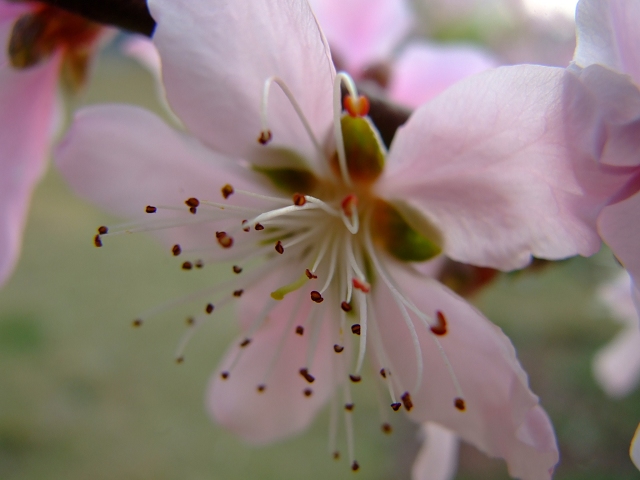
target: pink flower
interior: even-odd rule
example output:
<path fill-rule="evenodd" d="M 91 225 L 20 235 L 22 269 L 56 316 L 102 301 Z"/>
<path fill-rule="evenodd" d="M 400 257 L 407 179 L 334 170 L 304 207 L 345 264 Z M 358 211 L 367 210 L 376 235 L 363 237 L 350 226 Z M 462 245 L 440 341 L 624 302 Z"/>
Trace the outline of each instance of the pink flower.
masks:
<path fill-rule="evenodd" d="M 356 79 L 372 80 L 380 86 L 384 87 L 392 100 L 409 107 L 415 108 L 439 94 L 451 85 L 469 76 L 497 66 L 498 61 L 481 48 L 472 45 L 458 44 L 438 44 L 420 40 L 406 41 L 413 24 L 409 7 L 405 1 L 397 0 L 312 0 L 310 3 L 331 45 L 334 61 Z"/>
<path fill-rule="evenodd" d="M 100 27 L 76 16 L 36 2 L 12 2 L 0 0 L 0 43 L 3 47 L 0 61 L 0 286 L 7 279 L 16 264 L 20 251 L 22 234 L 32 191 L 45 170 L 49 144 L 54 133 L 59 114 L 56 102 L 58 80 L 61 70 L 70 82 L 78 84 L 83 81 L 88 57 L 99 33 Z"/>
<path fill-rule="evenodd" d="M 640 252 L 638 248 L 640 240 L 640 154 L 640 54 L 637 47 L 640 42 L 640 35 L 635 27 L 640 20 L 640 4 L 635 1 L 615 0 L 608 2 L 592 0 L 581 0 L 577 8 L 578 45 L 575 53 L 573 69 L 586 90 L 582 95 L 583 125 L 587 156 L 599 163 L 601 175 L 589 179 L 591 186 L 607 202 L 598 219 L 598 229 L 603 239 L 611 248 L 616 256 L 629 272 L 636 283 L 640 280 Z"/>
<path fill-rule="evenodd" d="M 599 296 L 612 313 L 624 326 L 620 333 L 595 355 L 593 366 L 594 374 L 596 379 L 608 395 L 615 397 L 621 397 L 626 395 L 636 388 L 640 380 L 640 327 L 638 322 L 640 307 L 640 293 L 631 282 L 630 276 L 624 272 L 613 281 L 605 285 L 600 289 Z"/>
<path fill-rule="evenodd" d="M 537 402 L 508 338 L 479 312 L 436 281 L 418 274 L 411 266 L 442 254 L 467 263 L 509 270 L 527 265 L 533 255 L 550 259 L 595 252 L 600 245 L 592 217 L 583 213 L 581 187 L 571 168 L 571 153 L 565 141 L 562 86 L 575 80 L 561 69 L 532 66 L 505 67 L 463 80 L 417 110 L 397 134 L 388 153 L 366 115 L 368 101 L 358 95 L 348 76 L 335 73 L 328 45 L 307 2 L 258 0 L 208 1 L 153 0 L 148 4 L 158 24 L 154 39 L 160 53 L 168 101 L 190 133 L 176 132 L 152 114 L 131 106 L 98 106 L 82 110 L 56 154 L 57 163 L 76 192 L 125 217 L 149 212 L 147 220 L 118 230 L 101 227 L 94 241 L 99 246 L 113 234 L 161 228 L 175 255 L 186 255 L 185 270 L 226 260 L 230 280 L 203 293 L 210 301 L 188 322 L 194 329 L 221 305 L 237 301 L 242 334 L 227 353 L 210 383 L 206 404 L 214 418 L 249 442 L 261 444 L 302 431 L 331 397 L 342 405 L 350 461 L 356 470 L 352 425 L 358 383 L 378 381 L 388 393 L 389 415 L 403 407 L 416 422 L 436 422 L 490 455 L 506 459 L 512 477 L 548 480 L 559 456 L 550 421 Z M 362 376 L 366 353 L 379 376 Z M 350 90 L 342 113 L 340 89 L 343 84 Z"/>

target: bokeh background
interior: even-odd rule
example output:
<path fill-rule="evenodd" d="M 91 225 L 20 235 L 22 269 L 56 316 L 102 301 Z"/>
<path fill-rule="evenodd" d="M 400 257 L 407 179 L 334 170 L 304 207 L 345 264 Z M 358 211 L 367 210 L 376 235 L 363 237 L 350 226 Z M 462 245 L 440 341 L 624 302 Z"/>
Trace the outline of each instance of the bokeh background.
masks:
<path fill-rule="evenodd" d="M 142 234 L 110 238 L 100 250 L 91 241 L 97 226 L 118 221 L 73 196 L 52 166 L 34 196 L 18 270 L 0 293 L 0 480 L 52 479 L 79 480 L 142 479 L 324 479 L 328 478 L 407 479 L 420 443 L 417 427 L 399 414 L 393 417 L 394 434 L 382 434 L 375 390 L 365 382 L 354 389 L 358 408 L 355 413 L 356 449 L 361 471 L 353 475 L 345 459 L 335 462 L 327 451 L 329 412 L 323 412 L 305 434 L 281 443 L 261 448 L 249 447 L 210 421 L 203 408 L 203 395 L 209 376 L 237 330 L 230 310 L 219 312 L 192 338 L 183 364 L 177 365 L 172 357 L 184 329 L 184 315 L 179 309 L 152 319 L 142 329 L 131 329 L 131 319 L 166 300 L 215 283 L 217 274 L 215 266 L 187 272 L 150 236 Z M 510 335 L 535 391 L 554 422 L 562 456 L 554 478 L 561 480 L 636 479 L 640 476 L 628 458 L 628 445 L 640 417 L 640 391 L 620 400 L 610 400 L 595 383 L 590 367 L 594 353 L 621 328 L 595 294 L 600 284 L 620 271 L 608 250 L 590 259 L 577 258 L 551 265 L 539 271 L 504 275 L 473 299 L 483 312 Z M 423 34 L 443 41 L 464 40 L 482 43 L 508 62 L 527 61 L 561 65 L 571 59 L 573 31 L 569 17 L 536 5 L 514 16 L 505 1 L 461 2 L 473 6 L 463 17 L 417 4 Z M 78 97 L 67 99 L 70 109 L 103 101 L 138 103 L 162 113 L 151 74 L 121 53 L 117 42 L 99 57 L 90 87 Z M 503 462 L 487 458 L 472 447 L 462 447 L 458 479 L 509 479 Z"/>

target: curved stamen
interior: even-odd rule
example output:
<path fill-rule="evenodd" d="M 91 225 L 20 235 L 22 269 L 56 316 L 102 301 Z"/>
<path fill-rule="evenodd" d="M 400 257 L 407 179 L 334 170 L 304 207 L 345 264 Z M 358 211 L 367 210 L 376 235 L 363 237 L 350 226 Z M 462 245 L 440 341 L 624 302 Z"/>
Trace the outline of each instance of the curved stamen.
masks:
<path fill-rule="evenodd" d="M 334 136 L 336 144 L 336 149 L 338 157 L 338 161 L 341 175 L 344 182 L 350 188 L 352 185 L 347 166 L 345 149 L 341 123 L 342 109 L 342 93 L 341 88 L 343 84 L 346 87 L 351 97 L 357 100 L 358 96 L 357 89 L 353 80 L 346 72 L 338 72 L 334 80 L 333 91 Z"/>
<path fill-rule="evenodd" d="M 291 104 L 303 125 L 316 149 L 322 156 L 324 153 L 313 131 L 300 106 L 291 91 L 283 80 L 275 75 L 267 79 L 264 84 L 260 115 L 262 127 L 261 138 L 265 139 L 266 144 L 271 137 L 271 133 L 268 127 L 267 111 L 268 101 L 270 90 L 273 83 L 277 84 L 285 95 Z"/>

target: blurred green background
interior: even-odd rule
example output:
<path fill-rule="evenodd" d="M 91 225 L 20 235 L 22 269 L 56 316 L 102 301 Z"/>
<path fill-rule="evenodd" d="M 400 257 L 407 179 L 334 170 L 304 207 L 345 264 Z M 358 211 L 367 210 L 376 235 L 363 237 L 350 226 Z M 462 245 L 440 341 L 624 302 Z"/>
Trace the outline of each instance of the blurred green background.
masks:
<path fill-rule="evenodd" d="M 116 220 L 74 197 L 53 167 L 35 193 L 19 267 L 0 295 L 0 480 L 50 479 L 81 480 L 88 479 L 324 479 L 329 478 L 406 479 L 419 446 L 416 427 L 399 415 L 394 417 L 394 434 L 382 435 L 375 393 L 362 384 L 355 416 L 357 458 L 362 469 L 354 475 L 345 460 L 334 462 L 327 451 L 328 412 L 321 414 L 306 434 L 262 449 L 249 447 L 210 421 L 203 409 L 203 394 L 210 374 L 236 332 L 230 312 L 221 312 L 192 339 L 183 365 L 176 365 L 172 355 L 184 329 L 183 314 L 160 316 L 138 330 L 131 329 L 131 320 L 142 311 L 215 281 L 215 268 L 187 272 L 150 237 L 143 234 L 112 238 L 99 250 L 91 243 L 96 227 Z M 640 391 L 620 401 L 609 400 L 595 384 L 590 370 L 593 353 L 613 336 L 619 327 L 593 296 L 596 285 L 617 272 L 609 253 L 605 252 L 591 259 L 572 259 L 537 273 L 503 276 L 477 299 L 477 305 L 511 337 L 537 394 L 554 422 L 562 452 L 556 480 L 634 479 L 640 476 L 628 458 L 628 446 L 640 416 Z M 79 105 L 104 101 L 134 102 L 161 110 L 154 96 L 153 77 L 132 61 L 111 51 L 101 57 L 90 88 L 74 104 Z M 489 459 L 470 446 L 462 448 L 458 479 L 508 479 L 503 462 Z"/>

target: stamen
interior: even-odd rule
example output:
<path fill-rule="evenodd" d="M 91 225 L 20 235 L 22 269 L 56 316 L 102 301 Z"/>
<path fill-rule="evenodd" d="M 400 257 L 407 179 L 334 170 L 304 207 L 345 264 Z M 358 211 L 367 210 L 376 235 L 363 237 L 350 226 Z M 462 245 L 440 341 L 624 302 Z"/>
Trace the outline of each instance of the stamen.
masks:
<path fill-rule="evenodd" d="M 275 246 L 275 249 L 277 253 L 282 254 L 284 253 L 284 248 L 281 241 L 279 240 L 278 240 Z"/>
<path fill-rule="evenodd" d="M 390 424 L 388 423 L 383 423 L 381 427 L 383 433 L 387 434 L 391 434 L 392 432 L 392 428 Z"/>
<path fill-rule="evenodd" d="M 351 326 L 351 330 L 354 335 L 360 335 L 361 331 L 361 326 L 358 324 L 354 324 Z"/>
<path fill-rule="evenodd" d="M 359 353 L 356 365 L 355 374 L 358 378 L 363 364 L 366 351 L 367 331 L 367 299 L 363 293 L 359 293 L 358 303 L 360 316 L 360 331 L 358 335 L 360 335 L 359 349 Z"/>
<path fill-rule="evenodd" d="M 183 251 L 182 250 L 179 244 L 175 244 L 172 248 L 171 250 L 173 255 L 176 256 L 181 255 L 179 254 Z"/>
<path fill-rule="evenodd" d="M 275 300 L 282 300 L 286 294 L 290 293 L 297 290 L 303 286 L 308 280 L 308 275 L 303 275 L 293 282 L 289 284 L 279 288 L 271 293 L 270 296 Z"/>
<path fill-rule="evenodd" d="M 234 192 L 234 187 L 229 184 L 225 184 L 221 189 L 221 191 L 222 195 L 225 200 L 229 198 Z"/>
<path fill-rule="evenodd" d="M 296 325 L 295 333 L 298 335 L 302 336 L 304 333 L 304 327 L 299 325 L 297 327 Z"/>
<path fill-rule="evenodd" d="M 98 234 L 103 235 L 107 234 L 108 232 L 108 227 L 104 226 L 100 226 L 98 229 Z"/>
<path fill-rule="evenodd" d="M 98 234 L 94 236 L 94 245 L 99 248 L 103 246 L 101 238 L 99 234 Z"/>
<path fill-rule="evenodd" d="M 235 274 L 239 274 L 242 272 L 243 268 L 237 265 L 234 265 L 232 268 L 232 269 Z"/>
<path fill-rule="evenodd" d="M 193 264 L 189 261 L 184 261 L 181 268 L 184 270 L 190 270 L 193 268 Z"/>
<path fill-rule="evenodd" d="M 341 123 L 342 110 L 341 99 L 342 95 L 341 88 L 343 84 L 346 87 L 350 96 L 357 100 L 358 96 L 357 90 L 352 78 L 344 72 L 338 72 L 334 80 L 333 91 L 333 113 L 334 135 L 340 170 L 342 178 L 347 187 L 351 187 L 352 185 L 347 166 L 345 149 Z"/>
<path fill-rule="evenodd" d="M 222 231 L 218 231 L 217 233 L 216 231 L 216 238 L 219 244 L 224 248 L 231 248 L 233 244 L 233 238 L 229 236 L 226 232 Z"/>
<path fill-rule="evenodd" d="M 334 344 L 333 348 L 336 353 L 340 353 L 344 350 L 344 346 L 338 345 L 339 344 Z"/>
<path fill-rule="evenodd" d="M 311 127 L 302 110 L 291 91 L 283 80 L 275 75 L 267 79 L 264 84 L 261 106 L 261 118 L 262 130 L 260 134 L 259 140 L 261 144 L 267 144 L 271 139 L 271 132 L 268 127 L 267 112 L 268 101 L 271 85 L 274 83 L 278 85 L 291 104 L 307 132 L 317 151 L 322 154 L 323 150 L 320 145 Z M 260 141 L 264 138 L 264 142 Z"/>
<path fill-rule="evenodd" d="M 315 276 L 309 269 L 306 269 L 305 271 L 305 275 L 309 278 L 307 279 L 316 279 L 318 278 L 316 274 Z"/>
<path fill-rule="evenodd" d="M 233 296 L 236 297 L 241 297 L 244 291 L 243 289 L 238 289 L 233 292 Z"/>
<path fill-rule="evenodd" d="M 413 408 L 413 405 L 411 397 L 409 393 L 410 392 L 405 392 L 401 397 L 402 402 L 406 410 L 409 411 Z"/>
<path fill-rule="evenodd" d="M 436 317 L 438 324 L 430 327 L 430 330 L 436 335 L 441 336 L 447 334 L 447 325 L 446 318 L 442 312 L 438 310 L 436 313 Z"/>
<path fill-rule="evenodd" d="M 157 209 L 155 206 L 148 205 L 145 209 L 145 212 L 150 214 L 152 213 L 156 213 Z"/>
<path fill-rule="evenodd" d="M 301 368 L 299 371 L 300 375 L 309 383 L 313 383 L 315 381 L 315 377 L 314 377 L 310 374 L 309 373 L 307 368 Z"/>
<path fill-rule="evenodd" d="M 324 299 L 321 294 L 317 291 L 311 291 L 310 296 L 312 301 L 313 301 L 316 303 L 322 303 Z"/>
<path fill-rule="evenodd" d="M 210 303 L 208 303 L 205 308 L 205 312 L 208 314 L 211 314 L 214 310 L 214 305 Z"/>
<path fill-rule="evenodd" d="M 454 399 L 454 404 L 457 409 L 461 411 L 465 411 L 466 410 L 466 406 L 465 402 L 462 398 L 458 397 Z"/>
<path fill-rule="evenodd" d="M 293 201 L 294 205 L 298 206 L 302 206 L 306 204 L 306 199 L 304 195 L 299 193 L 295 193 L 293 196 Z"/>
<path fill-rule="evenodd" d="M 291 202 L 287 199 L 281 197 L 269 196 L 252 192 L 245 190 L 238 189 L 233 191 L 235 194 L 242 195 L 254 198 L 271 202 L 278 203 L 284 205 L 290 205 Z"/>

